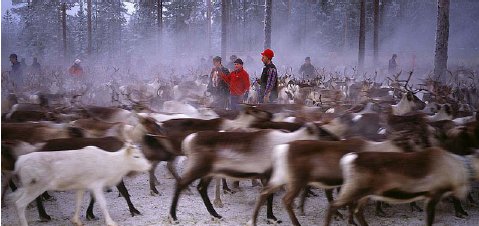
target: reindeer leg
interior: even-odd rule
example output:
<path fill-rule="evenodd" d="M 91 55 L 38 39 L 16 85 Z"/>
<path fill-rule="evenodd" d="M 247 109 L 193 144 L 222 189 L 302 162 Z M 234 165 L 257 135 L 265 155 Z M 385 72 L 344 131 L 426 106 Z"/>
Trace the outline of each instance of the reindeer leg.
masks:
<path fill-rule="evenodd" d="M 455 211 L 455 216 L 459 218 L 464 218 L 469 215 L 468 214 L 463 208 L 461 203 L 459 199 L 455 197 L 452 197 L 452 199 Z"/>
<path fill-rule="evenodd" d="M 94 195 L 91 192 L 90 197 L 90 201 L 86 212 L 86 216 L 87 220 L 98 220 L 98 218 L 94 215 L 93 210 L 94 205 L 95 201 Z"/>
<path fill-rule="evenodd" d="M 103 189 L 101 187 L 97 187 L 97 188 L 92 189 L 93 194 L 98 202 L 99 205 L 105 219 L 105 221 L 106 225 L 111 226 L 116 226 L 118 225 L 116 222 L 115 223 L 111 217 L 107 208 L 107 205 L 106 200 L 103 193 Z"/>
<path fill-rule="evenodd" d="M 239 180 L 235 180 L 234 182 L 233 180 L 233 187 L 232 185 L 233 189 L 235 189 L 237 191 L 241 190 L 239 188 Z"/>
<path fill-rule="evenodd" d="M 207 193 L 208 186 L 212 179 L 211 177 L 207 177 L 209 178 L 204 178 L 200 179 L 200 183 L 198 184 L 197 189 L 200 194 L 203 201 L 209 213 L 215 218 L 220 219 L 222 218 L 215 210 L 212 204 L 211 203 Z"/>
<path fill-rule="evenodd" d="M 473 198 L 472 193 L 469 193 L 467 197 L 468 200 L 471 204 L 472 205 L 477 207 L 478 205 L 478 204 Z"/>
<path fill-rule="evenodd" d="M 155 175 L 155 171 L 157 166 L 158 166 L 159 162 L 157 161 L 155 161 L 152 166 L 152 167 L 149 172 L 149 179 L 150 193 L 153 197 L 154 196 L 159 194 L 159 192 L 156 188 L 155 181 L 157 181 L 157 179 Z"/>
<path fill-rule="evenodd" d="M 270 194 L 267 199 L 267 218 L 269 223 L 272 223 L 277 224 L 282 223 L 282 221 L 277 219 L 274 215 L 273 212 L 273 195 L 275 194 Z"/>
<path fill-rule="evenodd" d="M 121 195 L 125 198 L 126 201 L 129 208 L 129 210 L 132 216 L 139 215 L 141 215 L 140 211 L 139 211 L 136 209 L 131 201 L 130 196 L 126 187 L 123 180 L 121 180 L 121 182 L 116 186 Z"/>
<path fill-rule="evenodd" d="M 13 174 L 12 172 L 11 174 L 7 174 L 7 177 L 6 175 L 5 180 L 2 180 L 2 182 L 7 181 L 7 183 L 2 183 L 1 192 L 2 190 L 1 197 L 1 202 L 2 208 L 5 204 L 4 200 L 7 186 L 8 184 L 11 188 L 13 192 L 14 191 L 17 189 L 15 185 L 12 180 Z"/>
<path fill-rule="evenodd" d="M 150 174 L 150 181 L 151 179 L 154 183 L 154 185 L 160 185 L 160 183 L 158 179 L 155 174 L 155 172 L 154 170 L 152 174 Z M 152 168 L 156 169 L 160 162 L 161 161 L 154 161 L 152 165 Z"/>
<path fill-rule="evenodd" d="M 85 191 L 83 190 L 78 190 L 76 194 L 76 198 L 75 211 L 73 218 L 72 217 L 71 222 L 75 225 L 83 225 L 80 219 L 80 212 L 81 204 L 83 200 L 83 196 Z"/>
<path fill-rule="evenodd" d="M 366 197 L 369 193 L 370 195 L 370 190 L 366 187 L 367 188 L 352 187 L 354 188 L 344 187 L 346 188 L 342 188 L 347 192 L 341 192 L 336 200 L 333 201 L 329 206 L 326 219 L 324 225 L 329 225 L 331 221 L 331 219 L 334 213 L 340 208 L 344 206 L 349 205 L 349 223 L 352 224 L 356 225 L 353 218 L 355 210 L 359 203 L 354 200 L 359 200 L 364 197 Z"/>
<path fill-rule="evenodd" d="M 410 202 L 411 211 L 414 212 L 415 210 L 419 212 L 423 212 L 422 208 L 418 206 L 416 202 L 412 202 L 411 204 Z"/>
<path fill-rule="evenodd" d="M 375 211 L 375 215 L 381 217 L 387 217 L 387 214 L 383 211 L 382 206 L 383 202 L 379 201 L 374 202 L 376 203 Z"/>
<path fill-rule="evenodd" d="M 177 181 L 179 181 L 181 178 L 177 172 L 176 169 L 175 164 L 176 166 L 176 158 L 172 160 L 167 162 L 167 168 L 172 175 L 175 179 Z M 187 193 L 192 194 L 193 192 L 189 189 L 191 188 L 187 187 Z"/>
<path fill-rule="evenodd" d="M 335 202 L 330 203 L 326 214 L 324 226 L 329 226 L 334 213 L 338 211 L 338 209 L 348 204 L 349 203 L 339 203 L 338 200 L 334 201 Z M 350 209 L 350 220 L 352 219 L 353 213 L 351 206 Z M 352 223 L 351 221 L 348 223 L 356 225 L 353 219 Z"/>
<path fill-rule="evenodd" d="M 223 207 L 223 203 L 222 203 L 220 195 L 221 191 L 220 184 L 221 186 L 221 180 L 220 178 L 216 178 L 215 181 L 215 195 L 214 206 L 218 208 L 222 208 Z"/>
<path fill-rule="evenodd" d="M 182 178 L 176 183 L 174 195 L 172 201 L 170 208 L 170 213 L 169 218 L 170 222 L 175 223 L 179 222 L 178 221 L 176 211 L 181 192 L 189 186 L 192 182 L 201 177 L 206 176 L 207 170 L 204 166 L 205 164 L 210 165 L 202 161 L 190 167 L 189 167 Z"/>
<path fill-rule="evenodd" d="M 333 198 L 333 191 L 335 190 L 331 189 L 325 189 L 325 193 L 329 204 L 330 204 L 334 201 Z M 344 219 L 344 217 L 337 209 L 336 212 L 333 214 L 337 217 L 341 219 Z"/>
<path fill-rule="evenodd" d="M 258 183 L 258 179 L 252 179 L 252 187 L 260 186 L 261 185 L 259 181 Z"/>
<path fill-rule="evenodd" d="M 232 191 L 228 186 L 227 182 L 225 178 L 222 178 L 222 182 L 224 194 L 233 194 L 236 193 Z"/>
<path fill-rule="evenodd" d="M 364 206 L 367 202 L 367 199 L 363 199 L 363 200 L 358 201 L 358 203 L 355 209 L 356 213 L 356 216 L 358 220 L 360 225 L 363 226 L 368 226 L 368 224 L 365 219 L 364 216 Z"/>
<path fill-rule="evenodd" d="M 426 206 L 427 216 L 427 226 L 432 226 L 433 222 L 434 222 L 435 214 L 435 208 L 440 199 L 440 195 L 432 197 L 429 201 L 428 199 Z"/>
<path fill-rule="evenodd" d="M 273 195 L 275 194 L 269 194 L 267 198 L 267 218 L 269 223 L 273 223 L 277 224 L 282 222 L 282 221 L 277 219 L 274 215 L 272 205 L 273 207 Z M 261 181 L 264 187 L 267 186 L 269 180 L 271 175 L 271 172 L 269 172 L 264 175 L 266 175 L 265 177 L 261 179 Z"/>
<path fill-rule="evenodd" d="M 37 209 L 39 214 L 40 220 L 42 222 L 46 222 L 51 220 L 51 218 L 46 212 L 43 204 L 43 200 L 41 196 L 40 196 L 35 199 L 37 205 Z"/>
<path fill-rule="evenodd" d="M 267 186 L 263 188 L 260 194 L 260 196 L 256 203 L 252 218 L 248 223 L 249 226 L 255 226 L 259 212 L 260 208 L 263 206 L 270 194 L 271 194 L 280 188 L 278 187 L 280 186 Z"/>
<path fill-rule="evenodd" d="M 293 225 L 297 226 L 301 225 L 300 224 L 294 212 L 292 205 L 293 202 L 295 197 L 299 194 L 301 190 L 301 186 L 295 185 L 297 184 L 293 184 L 289 186 L 285 195 L 283 198 L 283 202 Z M 306 192 L 307 191 L 303 192 L 306 193 Z"/>
<path fill-rule="evenodd" d="M 176 157 L 174 160 L 170 161 L 167 162 L 167 167 L 169 171 L 175 179 L 177 181 L 181 180 L 180 179 L 180 176 L 178 174 L 176 170 L 175 164 L 176 162 L 175 163 Z"/>
<path fill-rule="evenodd" d="M 357 224 L 354 219 L 355 212 L 354 214 L 356 207 L 356 203 L 352 203 L 350 204 L 349 204 L 347 208 L 348 208 L 348 212 L 349 214 L 348 219 L 348 223 L 352 225 L 357 226 Z"/>
<path fill-rule="evenodd" d="M 314 193 L 311 189 L 313 187 L 309 186 L 306 186 L 305 190 L 307 198 L 308 197 L 317 197 L 318 195 Z"/>
<path fill-rule="evenodd" d="M 54 197 L 49 195 L 47 191 L 45 191 L 42 195 L 41 197 L 46 201 L 53 201 L 54 199 Z"/>
<path fill-rule="evenodd" d="M 307 195 L 307 193 L 306 189 L 301 193 L 301 197 L 300 197 L 298 209 L 299 209 L 300 213 L 301 216 L 305 216 L 304 207 Z"/>

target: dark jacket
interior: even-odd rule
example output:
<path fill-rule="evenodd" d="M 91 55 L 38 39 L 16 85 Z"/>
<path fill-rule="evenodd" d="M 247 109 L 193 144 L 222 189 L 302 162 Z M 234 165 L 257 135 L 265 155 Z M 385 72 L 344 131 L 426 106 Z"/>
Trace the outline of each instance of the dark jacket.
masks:
<path fill-rule="evenodd" d="M 38 62 L 34 62 L 30 67 L 30 71 L 33 73 L 40 73 L 41 71 L 41 66 Z"/>
<path fill-rule="evenodd" d="M 307 76 L 312 76 L 316 74 L 315 71 L 315 69 L 313 65 L 312 64 L 308 64 L 304 63 L 300 68 L 299 72 L 301 76 L 302 75 Z"/>
<path fill-rule="evenodd" d="M 263 69 L 260 80 L 261 90 L 261 98 L 263 98 L 266 92 L 271 92 L 270 96 L 270 100 L 275 100 L 278 96 L 278 77 L 277 70 L 274 64 L 271 63 L 265 66 Z"/>
<path fill-rule="evenodd" d="M 229 72 L 228 69 L 223 66 L 219 67 L 214 67 L 211 72 L 210 75 L 210 81 L 208 85 L 207 89 L 211 94 L 215 95 L 224 96 L 228 96 L 229 94 L 229 87 L 223 77 L 225 76 L 229 76 Z"/>
<path fill-rule="evenodd" d="M 10 73 L 10 77 L 13 82 L 14 82 L 15 86 L 22 86 L 24 82 L 24 79 L 23 68 L 20 62 L 15 62 L 17 63 L 12 64 L 12 69 Z"/>
<path fill-rule="evenodd" d="M 388 71 L 390 73 L 395 73 L 397 68 L 397 64 L 395 59 L 391 59 L 389 60 Z"/>

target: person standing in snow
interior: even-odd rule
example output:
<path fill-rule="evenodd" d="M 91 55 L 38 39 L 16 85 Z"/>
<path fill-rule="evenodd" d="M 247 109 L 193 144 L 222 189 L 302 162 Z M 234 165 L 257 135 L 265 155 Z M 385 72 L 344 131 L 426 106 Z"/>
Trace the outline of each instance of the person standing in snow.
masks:
<path fill-rule="evenodd" d="M 268 103 L 276 100 L 278 96 L 278 76 L 276 66 L 272 63 L 272 59 L 274 56 L 274 52 L 270 49 L 266 49 L 261 53 L 262 57 L 262 62 L 264 63 L 264 67 L 261 75 L 260 82 L 261 87 L 260 88 L 260 97 L 259 99 L 260 103 Z"/>
<path fill-rule="evenodd" d="M 311 60 L 310 57 L 306 57 L 305 59 L 305 63 L 300 67 L 299 74 L 302 75 L 303 79 L 305 77 L 314 77 L 316 75 L 316 71 L 314 66 L 311 64 Z"/>
<path fill-rule="evenodd" d="M 210 76 L 210 81 L 208 85 L 207 90 L 209 92 L 213 95 L 215 99 L 214 103 L 214 107 L 224 108 L 228 108 L 229 87 L 225 80 L 229 74 L 229 70 L 222 65 L 222 58 L 218 56 L 213 58 L 213 64 L 214 66 L 211 71 Z"/>
<path fill-rule="evenodd" d="M 239 110 L 239 103 L 243 102 L 244 97 L 245 93 L 249 90 L 250 86 L 250 81 L 248 73 L 244 70 L 243 65 L 243 61 L 238 57 L 234 62 L 234 68 L 235 70 L 231 72 L 229 76 L 223 76 L 223 78 L 229 86 L 230 96 L 230 105 L 232 110 Z"/>
<path fill-rule="evenodd" d="M 74 62 L 74 63 L 69 69 L 70 76 L 71 75 L 76 77 L 77 76 L 82 76 L 84 74 L 82 66 L 80 65 L 81 61 L 82 60 L 77 59 Z"/>

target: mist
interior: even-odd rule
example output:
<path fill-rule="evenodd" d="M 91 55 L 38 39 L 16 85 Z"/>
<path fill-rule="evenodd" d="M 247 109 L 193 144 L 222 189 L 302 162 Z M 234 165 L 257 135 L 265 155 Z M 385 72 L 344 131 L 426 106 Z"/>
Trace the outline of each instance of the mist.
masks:
<path fill-rule="evenodd" d="M 87 39 L 86 0 L 67 3 L 66 34 L 66 51 L 62 45 L 62 32 L 59 1 L 31 1 L 30 6 L 17 0 L 12 4 L 2 2 L 2 71 L 10 70 L 9 54 L 15 53 L 30 66 L 33 57 L 37 57 L 40 63 L 51 70 L 66 71 L 75 59 L 80 59 L 91 76 L 99 78 L 117 69 L 119 73 L 146 80 L 157 77 L 186 76 L 191 77 L 209 73 L 212 67 L 211 58 L 221 54 L 221 1 L 211 1 L 211 35 L 207 31 L 207 1 L 163 1 L 161 32 L 156 15 L 157 1 L 107 1 L 93 0 L 92 53 L 87 52 Z M 334 1 L 322 0 L 294 1 L 273 1 L 272 30 L 272 48 L 275 52 L 274 62 L 282 75 L 288 72 L 298 76 L 298 70 L 305 57 L 310 56 L 316 69 L 331 72 L 337 71 L 353 73 L 358 63 L 359 1 Z M 437 0 L 394 1 L 380 1 L 379 60 L 375 65 L 373 61 L 373 8 L 372 1 L 366 1 L 366 51 L 364 71 L 370 74 L 377 72 L 386 77 L 387 63 L 393 53 L 398 55 L 397 61 L 401 70 L 413 70 L 422 77 L 433 69 L 437 5 Z M 262 71 L 261 55 L 264 39 L 264 1 L 254 0 L 230 1 L 226 54 L 223 64 L 227 64 L 230 55 L 234 54 L 245 60 L 245 67 L 252 77 L 258 77 Z M 471 0 L 451 1 L 449 41 L 449 67 L 466 67 L 477 68 L 479 63 L 479 2 Z M 201 65 L 201 58 L 206 59 L 206 64 Z M 11 18 L 7 18 L 7 9 Z"/>

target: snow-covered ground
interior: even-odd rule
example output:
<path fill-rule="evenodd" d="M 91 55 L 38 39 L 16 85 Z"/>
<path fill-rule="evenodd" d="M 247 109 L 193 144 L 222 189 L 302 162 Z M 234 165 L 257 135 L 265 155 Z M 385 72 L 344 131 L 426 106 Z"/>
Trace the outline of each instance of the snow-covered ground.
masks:
<path fill-rule="evenodd" d="M 174 179 L 166 172 L 166 168 L 163 163 L 157 170 L 156 174 L 161 184 L 157 186 L 161 196 L 151 196 L 148 187 L 148 174 L 142 174 L 124 180 L 131 196 L 132 201 L 138 210 L 142 212 L 142 216 L 131 217 L 124 199 L 118 196 L 118 192 L 115 187 L 112 192 L 106 193 L 109 210 L 112 217 L 120 225 L 169 225 L 168 214 L 174 188 Z M 212 221 L 195 188 L 191 188 L 192 194 L 184 192 L 180 199 L 177 214 L 181 225 L 245 225 L 251 216 L 256 199 L 260 191 L 260 187 L 251 187 L 251 180 L 246 180 L 239 183 L 242 190 L 234 194 L 221 195 L 225 207 L 216 209 L 223 218 L 220 222 Z M 32 203 L 27 210 L 27 218 L 30 225 L 71 225 L 69 220 L 72 216 L 74 211 L 75 196 L 74 192 L 49 192 L 55 197 L 56 201 L 45 201 L 46 212 L 52 216 L 53 220 L 45 223 L 39 220 L 36 208 Z M 385 218 L 374 216 L 374 207 L 371 203 L 366 209 L 366 219 L 371 226 L 395 225 L 400 226 L 425 225 L 425 212 L 411 212 L 408 205 L 396 205 L 384 209 L 390 216 Z M 465 203 L 465 209 L 469 214 L 469 218 L 461 219 L 454 216 L 453 205 L 447 202 L 442 202 L 437 206 L 435 225 L 440 226 L 479 225 L 479 207 L 475 207 Z M 299 221 L 304 225 L 323 225 L 327 201 L 322 190 L 313 189 L 320 196 L 307 199 L 305 211 L 307 216 L 298 216 Z M 18 218 L 11 202 L 6 201 L 6 206 L 2 206 L 1 213 L 1 225 L 18 225 Z M 280 225 L 292 225 L 281 203 L 281 198 L 285 193 L 281 191 L 275 195 L 274 210 L 276 216 L 284 222 Z M 99 220 L 87 221 L 85 217 L 86 207 L 88 203 L 89 195 L 85 195 L 81 218 L 85 225 L 104 225 L 104 219 L 98 206 L 94 208 L 95 213 Z M 261 210 L 258 220 L 259 225 L 266 225 L 266 210 L 265 205 Z M 209 194 L 212 202 L 214 198 L 214 182 L 209 187 Z M 348 225 L 345 219 L 340 221 L 334 221 L 332 225 Z M 476 187 L 474 197 L 478 197 Z M 346 215 L 346 210 L 340 210 Z"/>

